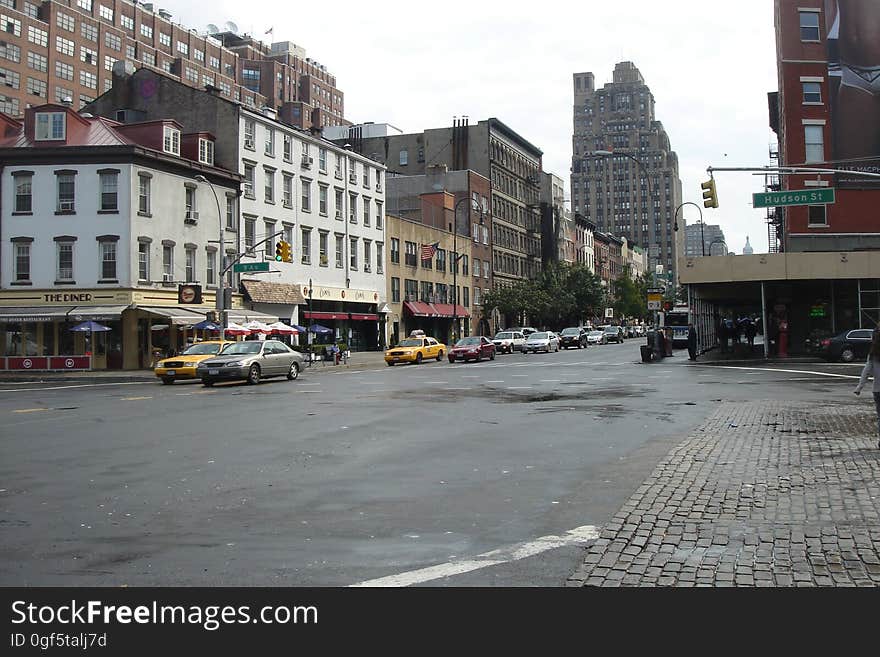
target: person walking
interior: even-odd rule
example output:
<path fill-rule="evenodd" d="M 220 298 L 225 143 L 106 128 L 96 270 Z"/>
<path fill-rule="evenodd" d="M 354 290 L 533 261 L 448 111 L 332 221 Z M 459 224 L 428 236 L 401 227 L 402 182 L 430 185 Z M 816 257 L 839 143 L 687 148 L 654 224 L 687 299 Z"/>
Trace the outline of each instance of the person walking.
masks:
<path fill-rule="evenodd" d="M 878 418 L 878 448 L 880 448 L 880 330 L 875 329 L 873 333 L 871 347 L 865 364 L 862 371 L 859 382 L 854 391 L 855 395 L 860 395 L 861 391 L 866 384 L 869 376 L 873 376 L 872 391 Z"/>
<path fill-rule="evenodd" d="M 697 361 L 697 333 L 694 325 L 691 323 L 688 328 L 688 334 L 687 345 L 689 356 L 689 360 L 693 361 Z"/>

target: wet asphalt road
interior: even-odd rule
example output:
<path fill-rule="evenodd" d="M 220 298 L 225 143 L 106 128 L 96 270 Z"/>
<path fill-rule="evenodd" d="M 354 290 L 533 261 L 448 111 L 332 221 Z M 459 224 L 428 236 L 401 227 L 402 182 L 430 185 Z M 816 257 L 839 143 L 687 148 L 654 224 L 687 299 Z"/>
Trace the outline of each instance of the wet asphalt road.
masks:
<path fill-rule="evenodd" d="M 768 398 L 815 399 L 850 394 L 858 367 L 798 365 L 790 372 L 691 366 L 683 355 L 646 365 L 639 362 L 639 340 L 624 343 L 551 354 L 499 356 L 494 362 L 459 364 L 438 363 L 316 375 L 305 372 L 298 381 L 274 380 L 256 386 L 141 383 L 79 387 L 0 384 L 0 585 L 213 585 L 344 586 L 365 582 L 446 586 L 560 586 L 577 564 L 593 528 L 601 528 L 671 447 L 711 411 L 716 400 Z"/>

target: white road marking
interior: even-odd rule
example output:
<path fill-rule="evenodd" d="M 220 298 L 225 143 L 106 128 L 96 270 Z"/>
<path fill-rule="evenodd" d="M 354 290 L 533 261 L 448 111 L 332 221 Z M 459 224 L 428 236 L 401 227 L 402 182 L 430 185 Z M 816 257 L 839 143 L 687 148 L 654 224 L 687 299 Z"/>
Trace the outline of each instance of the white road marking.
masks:
<path fill-rule="evenodd" d="M 126 382 L 114 383 L 92 384 L 82 384 L 66 386 L 44 387 L 9 389 L 0 389 L 0 392 L 16 392 L 35 391 L 56 390 L 91 387 L 117 386 L 126 385 L 154 385 L 154 381 L 146 381 L 142 382 Z"/>
<path fill-rule="evenodd" d="M 703 366 L 706 367 L 714 367 L 722 369 L 747 370 L 757 371 L 778 372 L 800 374 L 808 374 L 827 377 L 851 379 L 858 379 L 861 377 L 857 375 L 849 375 L 803 370 L 799 370 L 772 368 L 749 367 L 729 366 Z"/>
<path fill-rule="evenodd" d="M 532 389 L 531 386 L 524 386 L 522 387 L 509 387 L 506 389 L 511 390 L 519 390 Z"/>
<path fill-rule="evenodd" d="M 561 380 L 540 380 L 540 382 L 548 383 L 552 383 L 561 382 Z"/>
<path fill-rule="evenodd" d="M 524 375 L 512 374 L 514 375 L 510 375 L 514 378 L 526 378 L 530 375 Z"/>
<path fill-rule="evenodd" d="M 495 384 L 501 384 L 505 382 L 502 380 L 494 380 L 492 381 L 486 381 L 486 383 Z"/>
<path fill-rule="evenodd" d="M 547 551 L 571 545 L 582 545 L 599 537 L 598 527 L 588 525 L 573 529 L 562 535 L 550 535 L 538 538 L 533 541 L 490 551 L 469 559 L 449 562 L 421 569 L 361 582 L 349 586 L 354 587 L 404 587 L 465 573 L 480 569 L 523 559 L 537 555 Z"/>

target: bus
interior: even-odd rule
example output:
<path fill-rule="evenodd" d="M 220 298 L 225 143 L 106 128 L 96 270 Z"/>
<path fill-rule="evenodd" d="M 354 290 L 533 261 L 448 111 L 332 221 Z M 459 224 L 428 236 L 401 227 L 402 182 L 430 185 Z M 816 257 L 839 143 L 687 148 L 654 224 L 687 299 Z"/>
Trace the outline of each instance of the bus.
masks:
<path fill-rule="evenodd" d="M 676 306 L 671 310 L 665 312 L 662 324 L 663 328 L 670 328 L 672 331 L 673 346 L 678 347 L 686 346 L 688 337 L 689 313 L 689 308 L 686 306 Z"/>

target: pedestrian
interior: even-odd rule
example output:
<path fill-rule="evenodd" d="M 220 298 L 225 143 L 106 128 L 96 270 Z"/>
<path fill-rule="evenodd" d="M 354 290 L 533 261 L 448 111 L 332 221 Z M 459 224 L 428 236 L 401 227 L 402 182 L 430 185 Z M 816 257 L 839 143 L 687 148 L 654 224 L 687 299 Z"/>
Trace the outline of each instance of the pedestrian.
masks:
<path fill-rule="evenodd" d="M 726 320 L 722 318 L 719 323 L 718 332 L 718 336 L 721 342 L 721 351 L 724 355 L 728 350 L 728 338 L 729 338 Z"/>
<path fill-rule="evenodd" d="M 689 360 L 693 361 L 697 361 L 697 333 L 694 325 L 691 323 L 688 328 L 688 334 L 687 345 L 689 356 Z"/>
<path fill-rule="evenodd" d="M 757 332 L 757 328 L 755 323 L 750 317 L 745 327 L 745 333 L 746 337 L 749 347 L 750 352 L 753 351 L 755 338 Z"/>
<path fill-rule="evenodd" d="M 673 356 L 673 328 L 665 328 L 665 342 L 666 356 L 670 357 Z"/>
<path fill-rule="evenodd" d="M 875 329 L 873 333 L 871 347 L 864 367 L 861 374 L 859 382 L 854 391 L 855 395 L 860 395 L 862 389 L 866 384 L 869 376 L 873 376 L 872 391 L 878 418 L 878 448 L 880 448 L 880 330 Z"/>

